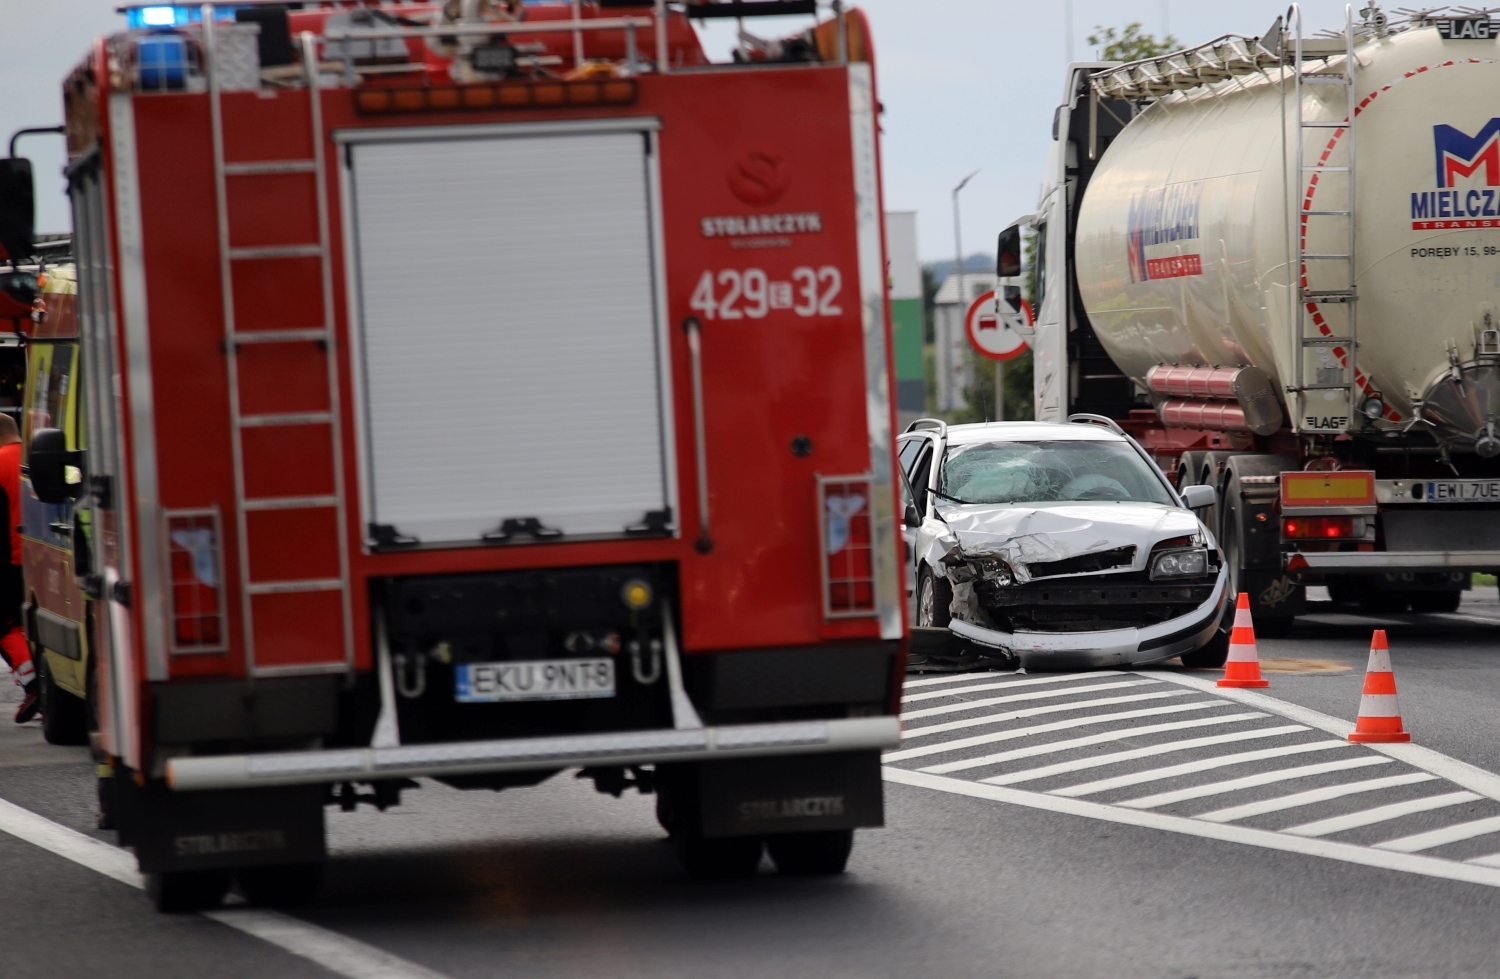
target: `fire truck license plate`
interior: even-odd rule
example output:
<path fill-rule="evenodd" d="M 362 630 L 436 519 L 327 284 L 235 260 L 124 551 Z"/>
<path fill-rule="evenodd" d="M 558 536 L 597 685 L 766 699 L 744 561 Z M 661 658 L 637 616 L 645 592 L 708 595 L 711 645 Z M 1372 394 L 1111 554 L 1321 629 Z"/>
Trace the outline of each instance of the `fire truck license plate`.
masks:
<path fill-rule="evenodd" d="M 516 701 L 607 698 L 615 696 L 615 673 L 613 659 L 583 659 L 475 663 L 458 665 L 455 670 L 457 702 L 474 703 Z"/>
<path fill-rule="evenodd" d="M 1425 501 L 1434 503 L 1453 502 L 1500 503 L 1500 481 L 1492 480 L 1448 480 L 1419 482 L 1412 484 L 1413 496 Z"/>

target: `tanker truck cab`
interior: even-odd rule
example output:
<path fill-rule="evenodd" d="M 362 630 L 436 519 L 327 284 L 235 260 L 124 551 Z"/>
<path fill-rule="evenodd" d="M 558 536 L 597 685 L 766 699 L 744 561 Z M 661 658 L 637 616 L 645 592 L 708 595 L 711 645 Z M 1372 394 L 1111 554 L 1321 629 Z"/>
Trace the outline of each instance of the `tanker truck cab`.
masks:
<path fill-rule="evenodd" d="M 1066 423 L 1013 422 L 944 426 L 919 421 L 903 440 L 912 446 L 913 513 L 907 519 L 917 587 L 917 626 L 947 629 L 978 647 L 1016 657 L 1025 668 L 1101 667 L 1155 663 L 1178 655 L 1189 666 L 1218 666 L 1228 651 L 1218 630 L 1229 582 L 1213 532 L 1189 508 L 1211 505 L 1215 495 L 1209 487 L 1193 487 L 1181 498 L 1141 447 L 1108 418 L 1076 415 Z"/>

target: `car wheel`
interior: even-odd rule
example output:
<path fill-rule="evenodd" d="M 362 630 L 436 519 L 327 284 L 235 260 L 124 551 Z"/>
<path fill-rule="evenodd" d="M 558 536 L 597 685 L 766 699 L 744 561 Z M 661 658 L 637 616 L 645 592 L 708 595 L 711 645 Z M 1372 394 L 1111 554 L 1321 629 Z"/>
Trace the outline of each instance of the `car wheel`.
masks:
<path fill-rule="evenodd" d="M 950 608 L 953 597 L 951 583 L 944 577 L 939 579 L 930 569 L 924 568 L 920 577 L 917 616 L 917 625 L 921 627 L 944 628 L 948 626 L 951 620 Z"/>
<path fill-rule="evenodd" d="M 1424 613 L 1452 613 L 1457 611 L 1462 601 L 1463 591 L 1452 591 L 1450 592 L 1415 592 L 1410 595 L 1410 604 L 1413 612 Z"/>
<path fill-rule="evenodd" d="M 1203 646 L 1196 650 L 1180 655 L 1181 662 L 1187 669 L 1214 669 L 1221 668 L 1227 660 L 1230 634 L 1217 629 L 1212 638 Z"/>
<path fill-rule="evenodd" d="M 82 745 L 88 743 L 87 705 L 83 700 L 58 687 L 39 647 L 34 647 L 34 661 L 37 668 L 42 729 L 45 740 L 52 745 Z"/>
<path fill-rule="evenodd" d="M 844 873 L 852 847 L 855 832 L 851 829 L 781 834 L 767 837 L 766 848 L 779 873 L 786 876 L 808 876 L 835 875 Z"/>
<path fill-rule="evenodd" d="M 157 872 L 147 875 L 146 892 L 159 913 L 191 912 L 216 907 L 221 903 L 232 882 L 232 873 L 227 870 Z"/>
<path fill-rule="evenodd" d="M 745 878 L 755 874 L 759 866 L 764 843 L 760 837 L 737 837 L 708 839 L 694 835 L 683 834 L 676 838 L 678 861 L 689 876 L 696 880 L 723 880 Z"/>

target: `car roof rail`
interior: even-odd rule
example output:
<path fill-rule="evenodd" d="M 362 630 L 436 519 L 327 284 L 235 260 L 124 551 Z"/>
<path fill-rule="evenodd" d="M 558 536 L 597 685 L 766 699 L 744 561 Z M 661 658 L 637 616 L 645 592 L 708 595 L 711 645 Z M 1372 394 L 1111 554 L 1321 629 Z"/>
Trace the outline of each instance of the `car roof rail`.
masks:
<path fill-rule="evenodd" d="M 1122 427 L 1115 420 L 1103 415 L 1091 413 L 1078 413 L 1068 416 L 1067 423 L 1091 424 L 1102 425 L 1123 436 L 1128 436 Z"/>
<path fill-rule="evenodd" d="M 930 418 L 921 418 L 913 421 L 908 425 L 903 434 L 919 430 L 935 430 L 941 435 L 945 435 L 948 427 L 946 422 L 940 419 Z"/>

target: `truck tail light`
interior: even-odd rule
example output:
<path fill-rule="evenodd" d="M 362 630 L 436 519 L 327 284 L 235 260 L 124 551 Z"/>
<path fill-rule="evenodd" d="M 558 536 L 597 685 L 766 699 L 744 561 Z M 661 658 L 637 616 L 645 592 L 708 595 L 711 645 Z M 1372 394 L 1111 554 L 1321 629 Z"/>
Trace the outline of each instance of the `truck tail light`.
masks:
<path fill-rule="evenodd" d="M 820 477 L 819 486 L 820 535 L 824 614 L 827 619 L 870 616 L 876 613 L 874 586 L 873 538 L 871 522 L 872 481 L 869 476 L 847 477 Z"/>
<path fill-rule="evenodd" d="M 1289 539 L 1335 539 L 1364 537 L 1367 523 L 1363 517 L 1339 516 L 1311 516 L 1309 517 L 1287 517 L 1282 520 L 1283 537 Z"/>
<path fill-rule="evenodd" d="M 168 593 L 172 651 L 183 653 L 218 652 L 226 650 L 226 627 L 224 605 L 220 521 L 217 509 L 187 511 L 167 511 L 164 517 L 169 572 Z"/>

